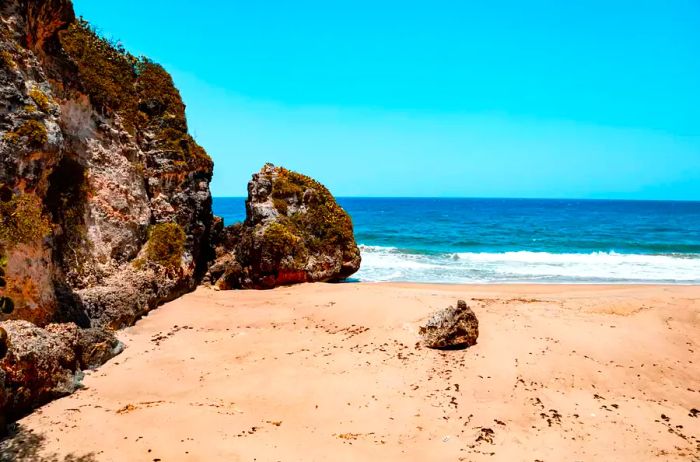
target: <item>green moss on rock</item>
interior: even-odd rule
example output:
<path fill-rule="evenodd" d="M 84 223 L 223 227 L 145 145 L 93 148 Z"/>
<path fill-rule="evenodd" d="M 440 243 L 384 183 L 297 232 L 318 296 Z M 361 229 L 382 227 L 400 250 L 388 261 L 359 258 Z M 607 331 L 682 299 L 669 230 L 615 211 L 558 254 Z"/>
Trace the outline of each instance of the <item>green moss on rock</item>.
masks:
<path fill-rule="evenodd" d="M 354 242 L 353 228 L 350 217 L 336 202 L 329 190 L 319 182 L 305 175 L 279 167 L 273 180 L 271 196 L 276 209 L 285 216 L 288 212 L 288 200 L 294 200 L 300 205 L 305 205 L 306 211 L 302 212 L 297 211 L 286 217 L 282 217 L 279 222 L 295 234 L 302 237 L 312 252 L 322 250 L 326 247 L 334 247 L 341 243 Z"/>
<path fill-rule="evenodd" d="M 247 214 L 245 222 L 236 229 L 231 228 L 230 232 L 238 237 L 228 242 L 222 242 L 217 251 L 218 258 L 209 277 L 221 288 L 269 288 L 282 285 L 306 282 L 339 280 L 347 277 L 359 269 L 361 256 L 354 239 L 352 223 L 350 217 L 335 201 L 328 189 L 310 177 L 267 163 L 260 172 L 254 175 L 248 187 Z"/>
<path fill-rule="evenodd" d="M 35 103 L 40 110 L 46 113 L 50 111 L 52 106 L 51 99 L 43 92 L 37 88 L 33 88 L 29 93 L 29 95 Z"/>
<path fill-rule="evenodd" d="M 283 215 L 287 215 L 289 206 L 288 207 L 288 203 L 286 199 L 277 197 L 273 197 L 273 199 L 272 200 L 276 210 L 281 214 Z"/>
<path fill-rule="evenodd" d="M 268 253 L 275 258 L 282 258 L 293 255 L 295 253 L 295 249 L 298 245 L 300 240 L 290 228 L 281 223 L 276 222 L 268 225 L 264 232 L 264 246 Z"/>
<path fill-rule="evenodd" d="M 297 234 L 306 237 L 307 245 L 312 252 L 320 251 L 337 246 L 339 243 L 352 242 L 354 239 L 352 223 L 350 218 L 347 214 L 337 203 L 327 188 L 317 181 L 307 176 L 279 167 L 279 172 L 273 182 L 272 189 L 273 204 L 280 213 L 287 215 L 286 198 L 295 198 L 299 204 L 305 204 L 310 212 L 301 213 L 297 212 L 282 221 Z M 280 205 L 284 199 L 285 206 Z"/>
<path fill-rule="evenodd" d="M 24 122 L 19 128 L 14 131 L 8 132 L 4 135 L 4 139 L 8 142 L 13 144 L 17 144 L 23 141 L 30 147 L 35 148 L 41 147 L 48 142 L 48 134 L 45 125 L 39 121 L 31 119 Z"/>
<path fill-rule="evenodd" d="M 4 248 L 0 243 L 0 271 L 3 271 L 3 276 L 4 274 L 4 270 L 8 262 L 8 259 Z"/>
<path fill-rule="evenodd" d="M 43 213 L 43 207 L 41 201 L 37 196 L 30 194 L 21 194 L 13 196 L 9 201 L 0 202 L 0 240 L 11 246 L 21 243 L 30 243 L 42 239 L 48 235 L 51 228 L 48 220 Z"/>
<path fill-rule="evenodd" d="M 150 231 L 146 254 L 149 261 L 156 263 L 167 268 L 175 268 L 180 266 L 182 257 L 185 250 L 186 236 L 182 227 L 176 223 L 161 223 L 153 226 Z"/>
<path fill-rule="evenodd" d="M 299 201 L 303 200 L 303 195 L 305 190 L 313 180 L 297 173 L 280 167 L 278 176 L 275 179 L 272 186 L 272 195 L 273 199 L 285 199 L 294 198 Z"/>
<path fill-rule="evenodd" d="M 17 70 L 17 64 L 14 59 L 11 53 L 3 49 L 0 53 L 0 67 L 11 70 Z"/>

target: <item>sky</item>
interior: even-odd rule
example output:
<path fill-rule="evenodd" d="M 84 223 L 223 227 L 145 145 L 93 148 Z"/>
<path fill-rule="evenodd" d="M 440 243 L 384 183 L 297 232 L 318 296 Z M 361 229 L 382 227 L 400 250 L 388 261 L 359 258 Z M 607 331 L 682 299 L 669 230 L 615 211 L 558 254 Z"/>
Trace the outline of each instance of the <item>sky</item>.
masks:
<path fill-rule="evenodd" d="M 363 0 L 242 1 L 124 0 L 117 2 L 74 0 L 76 13 L 85 17 L 105 36 L 120 41 L 132 54 L 148 56 L 171 72 L 187 106 L 190 131 L 216 162 L 212 191 L 213 196 L 245 196 L 249 176 L 269 161 L 317 178 L 337 196 L 521 197 L 700 200 L 700 3 L 696 0 L 591 0 L 586 2 L 497 0 L 488 2 Z"/>

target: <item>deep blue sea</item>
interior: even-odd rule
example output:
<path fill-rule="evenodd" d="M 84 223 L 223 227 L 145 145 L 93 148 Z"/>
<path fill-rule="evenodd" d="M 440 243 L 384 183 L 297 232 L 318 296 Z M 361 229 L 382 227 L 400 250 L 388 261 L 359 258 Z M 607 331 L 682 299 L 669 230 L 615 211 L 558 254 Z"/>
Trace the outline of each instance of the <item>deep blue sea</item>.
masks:
<path fill-rule="evenodd" d="M 364 281 L 395 281 L 465 283 L 529 282 L 558 283 L 700 283 L 700 202 L 576 200 L 504 199 L 338 198 L 339 202 L 352 217 L 363 259 L 362 266 L 355 278 Z M 214 198 L 214 213 L 223 217 L 227 225 L 245 219 L 244 198 Z"/>

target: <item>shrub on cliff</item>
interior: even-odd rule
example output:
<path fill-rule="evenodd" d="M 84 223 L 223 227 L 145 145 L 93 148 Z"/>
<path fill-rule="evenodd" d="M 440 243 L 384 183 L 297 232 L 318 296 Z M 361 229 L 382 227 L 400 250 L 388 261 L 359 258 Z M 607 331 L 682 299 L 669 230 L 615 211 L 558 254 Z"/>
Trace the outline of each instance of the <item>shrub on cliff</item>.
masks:
<path fill-rule="evenodd" d="M 180 92 L 175 88 L 171 75 L 161 66 L 146 58 L 142 58 L 135 66 L 138 77 L 136 88 L 139 100 L 139 110 L 150 117 L 159 119 L 161 128 L 172 128 L 181 134 L 187 131 L 187 124 L 185 116 L 185 106 L 182 102 Z"/>
<path fill-rule="evenodd" d="M 340 243 L 353 241 L 353 230 L 352 223 L 349 217 L 336 202 L 328 189 L 317 181 L 307 176 L 279 167 L 279 173 L 272 183 L 272 196 L 275 207 L 283 215 L 288 215 L 289 220 L 282 220 L 291 233 L 309 236 L 308 243 L 312 251 L 321 251 L 325 247 L 332 247 Z M 313 208 L 313 213 L 305 213 L 297 210 L 289 214 L 290 205 L 306 203 Z"/>
<path fill-rule="evenodd" d="M 300 237 L 297 236 L 294 231 L 281 223 L 276 222 L 271 224 L 265 229 L 263 237 L 265 256 L 280 262 L 280 266 L 286 269 L 294 269 L 294 263 L 299 261 L 307 253 L 303 251 L 303 244 Z M 289 260 L 290 264 L 285 260 Z"/>
<path fill-rule="evenodd" d="M 180 265 L 182 256 L 185 250 L 186 236 L 182 227 L 176 223 L 161 223 L 153 226 L 150 231 L 149 239 L 147 245 L 147 257 L 150 261 L 161 265 L 167 268 L 175 268 Z"/>
<path fill-rule="evenodd" d="M 82 82 L 81 90 L 89 95 L 93 104 L 106 113 L 113 112 L 119 115 L 125 128 L 133 134 L 142 129 L 151 130 L 157 139 L 158 148 L 180 154 L 174 163 L 198 168 L 211 169 L 211 159 L 187 132 L 185 107 L 171 77 L 163 67 L 146 58 L 136 58 L 117 45 L 103 38 L 86 21 L 79 19 L 58 35 L 64 51 L 75 64 Z"/>
<path fill-rule="evenodd" d="M 76 65 L 83 84 L 83 89 L 90 97 L 94 105 L 104 110 L 108 109 L 117 112 L 123 119 L 127 128 L 132 130 L 136 124 L 136 109 L 138 101 L 134 89 L 134 84 L 136 80 L 135 64 L 136 58 L 99 36 L 86 20 L 78 19 L 66 29 L 60 32 L 59 39 L 63 49 Z"/>

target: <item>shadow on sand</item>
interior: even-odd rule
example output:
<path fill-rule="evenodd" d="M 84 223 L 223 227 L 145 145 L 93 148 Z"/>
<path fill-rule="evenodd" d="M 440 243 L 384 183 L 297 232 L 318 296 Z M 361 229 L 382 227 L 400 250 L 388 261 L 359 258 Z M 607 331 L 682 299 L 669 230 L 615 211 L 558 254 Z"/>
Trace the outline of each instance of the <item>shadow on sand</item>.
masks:
<path fill-rule="evenodd" d="M 0 462 L 96 462 L 97 460 L 92 453 L 81 456 L 76 456 L 72 454 L 65 456 L 61 456 L 43 451 L 45 444 L 46 437 L 23 428 L 19 425 L 15 425 L 6 438 L 0 442 Z"/>

